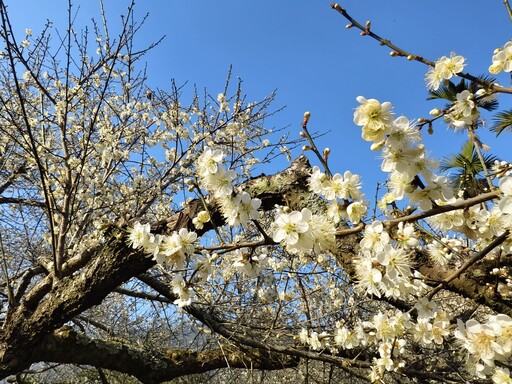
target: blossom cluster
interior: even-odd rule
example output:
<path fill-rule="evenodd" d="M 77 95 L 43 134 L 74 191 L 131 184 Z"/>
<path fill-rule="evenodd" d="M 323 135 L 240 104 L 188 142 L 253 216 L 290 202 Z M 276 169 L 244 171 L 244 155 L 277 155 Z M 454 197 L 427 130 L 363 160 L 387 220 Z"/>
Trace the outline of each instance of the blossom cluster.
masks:
<path fill-rule="evenodd" d="M 464 63 L 465 59 L 463 56 L 457 56 L 453 51 L 449 57 L 444 56 L 439 59 L 435 62 L 434 66 L 429 69 L 426 75 L 426 80 L 428 88 L 432 90 L 437 90 L 439 87 L 442 81 L 450 79 L 462 71 L 465 65 Z"/>
<path fill-rule="evenodd" d="M 300 211 L 294 211 L 287 213 L 283 210 L 279 211 L 276 217 L 274 224 L 273 240 L 284 245 L 288 251 L 293 253 L 308 252 L 314 251 L 318 253 L 327 252 L 335 245 L 335 228 L 334 223 L 330 221 L 323 215 L 319 215 L 313 214 L 309 209 L 305 208 Z"/>
<path fill-rule="evenodd" d="M 157 263 L 170 265 L 175 269 L 180 269 L 184 268 L 186 263 L 190 261 L 190 257 L 195 253 L 197 234 L 194 232 L 190 232 L 185 228 L 172 232 L 169 236 L 151 233 L 150 223 L 142 224 L 136 221 L 133 226 L 127 230 L 128 234 L 128 242 L 131 247 L 135 249 L 141 249 L 146 253 L 152 256 Z M 189 286 L 181 275 L 176 275 L 171 284 L 173 291 L 179 298 L 174 302 L 180 307 L 190 305 L 193 297 L 193 292 L 191 286 Z M 211 267 L 206 258 L 202 257 L 198 257 L 194 264 L 197 276 L 205 280 L 211 273 Z"/>
<path fill-rule="evenodd" d="M 485 324 L 473 319 L 468 320 L 465 324 L 460 320 L 458 320 L 458 328 L 454 335 L 460 342 L 468 354 L 468 358 L 467 365 L 473 368 L 473 373 L 478 377 L 483 379 L 494 371 L 493 379 L 500 376 L 509 376 L 510 373 L 494 366 L 496 361 L 505 361 L 512 356 L 512 318 L 503 314 L 489 316 Z"/>
<path fill-rule="evenodd" d="M 418 236 L 411 224 L 402 225 L 396 237 L 401 239 L 395 242 L 385 229 L 382 223 L 378 220 L 366 226 L 363 238 L 360 242 L 360 249 L 354 261 L 357 280 L 359 289 L 369 295 L 403 298 L 409 294 L 423 293 L 424 285 L 414 278 L 413 263 L 408 249 L 416 247 Z"/>
<path fill-rule="evenodd" d="M 427 158 L 424 146 L 421 142 L 421 136 L 414 124 L 405 117 L 401 116 L 392 120 L 392 105 L 388 102 L 380 104 L 377 100 L 360 97 L 356 98 L 361 104 L 354 113 L 354 122 L 358 125 L 362 126 L 363 136 L 367 141 L 372 141 L 371 150 L 382 150 L 383 159 L 381 169 L 385 172 L 390 173 L 388 185 L 389 193 L 384 196 L 386 204 L 407 197 L 413 203 L 417 203 L 423 209 L 428 209 L 432 207 L 432 202 L 441 203 L 453 197 L 453 191 L 446 177 L 435 175 L 432 170 L 437 168 L 437 161 Z M 379 127 L 379 134 L 373 135 L 365 135 L 365 131 L 373 131 L 374 125 Z M 420 174 L 424 181 L 420 183 Z"/>
<path fill-rule="evenodd" d="M 246 225 L 251 220 L 258 220 L 260 217 L 259 209 L 261 205 L 261 200 L 257 198 L 252 198 L 248 192 L 244 191 L 235 194 L 233 183 L 237 175 L 233 170 L 227 170 L 223 165 L 225 154 L 222 150 L 207 148 L 206 146 L 197 161 L 197 172 L 199 176 L 201 186 L 215 197 L 219 201 L 221 210 L 228 224 L 232 226 L 241 225 Z M 200 225 L 206 221 L 206 213 L 201 213 L 204 219 L 197 218 L 196 223 Z"/>
<path fill-rule="evenodd" d="M 378 351 L 378 357 L 373 357 L 373 365 L 370 379 L 374 382 L 381 380 L 386 372 L 392 372 L 404 367 L 405 361 L 401 358 L 407 345 L 412 342 L 406 336 L 412 334 L 412 340 L 424 346 L 441 345 L 449 334 L 450 323 L 446 313 L 438 308 L 434 302 L 423 299 L 416 304 L 417 318 L 413 319 L 410 314 L 398 310 L 378 313 L 367 320 L 358 320 L 350 327 L 342 321 L 336 322 L 334 331 L 330 334 L 325 331 L 320 333 L 302 328 L 297 337 L 300 343 L 316 351 L 322 351 L 327 350 L 335 354 L 339 349 L 348 350 L 354 350 L 360 348 L 375 347 Z"/>
<path fill-rule="evenodd" d="M 361 193 L 361 186 L 360 176 L 346 170 L 343 175 L 336 173 L 331 177 L 321 171 L 318 166 L 313 166 L 312 173 L 308 181 L 310 191 L 325 198 L 330 204 L 327 210 L 327 215 L 332 222 L 337 223 L 342 219 L 348 218 L 353 224 L 358 223 L 367 211 L 367 202 L 364 201 L 364 194 Z"/>

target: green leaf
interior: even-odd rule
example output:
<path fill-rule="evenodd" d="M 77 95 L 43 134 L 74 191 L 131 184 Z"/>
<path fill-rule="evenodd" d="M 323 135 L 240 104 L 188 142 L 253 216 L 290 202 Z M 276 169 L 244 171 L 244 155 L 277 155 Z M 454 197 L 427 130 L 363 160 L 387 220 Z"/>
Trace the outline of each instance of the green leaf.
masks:
<path fill-rule="evenodd" d="M 493 119 L 494 123 L 492 127 L 489 127 L 491 131 L 496 133 L 496 136 L 499 136 L 502 132 L 506 131 L 511 132 L 512 130 L 512 109 L 502 111 L 496 114 Z"/>

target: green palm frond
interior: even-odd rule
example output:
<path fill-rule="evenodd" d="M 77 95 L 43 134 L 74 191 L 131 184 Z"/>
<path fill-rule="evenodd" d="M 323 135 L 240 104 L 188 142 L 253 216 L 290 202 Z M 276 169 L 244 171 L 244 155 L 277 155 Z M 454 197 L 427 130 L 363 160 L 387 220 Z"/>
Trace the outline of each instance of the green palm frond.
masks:
<path fill-rule="evenodd" d="M 436 90 L 429 91 L 429 95 L 428 100 L 437 99 L 442 99 L 454 102 L 456 98 L 457 93 L 461 93 L 463 90 L 468 89 L 467 84 L 463 78 L 456 86 L 452 81 L 446 80 L 442 83 L 440 87 Z"/>
<path fill-rule="evenodd" d="M 476 196 L 488 187 L 485 177 L 481 175 L 484 169 L 475 149 L 472 141 L 468 140 L 463 146 L 459 153 L 443 158 L 440 164 L 440 170 L 444 172 L 451 171 L 449 179 L 453 187 L 464 192 L 464 198 Z M 485 166 L 489 169 L 498 158 L 493 155 L 485 155 L 484 160 Z"/>
<path fill-rule="evenodd" d="M 512 109 L 502 111 L 496 114 L 493 119 L 494 123 L 492 127 L 489 127 L 491 131 L 496 133 L 496 137 L 505 131 L 512 132 Z"/>

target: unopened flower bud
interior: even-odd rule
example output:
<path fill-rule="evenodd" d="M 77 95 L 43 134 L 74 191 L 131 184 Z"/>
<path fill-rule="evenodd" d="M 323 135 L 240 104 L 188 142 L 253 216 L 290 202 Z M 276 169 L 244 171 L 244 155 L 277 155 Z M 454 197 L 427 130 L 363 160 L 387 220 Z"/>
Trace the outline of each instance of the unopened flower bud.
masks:
<path fill-rule="evenodd" d="M 399 55 L 400 54 L 396 51 L 391 51 L 390 54 L 390 56 L 395 57 Z"/>
<path fill-rule="evenodd" d="M 351 27 L 355 26 L 351 23 L 348 24 L 344 27 L 347 29 L 353 28 Z"/>
<path fill-rule="evenodd" d="M 424 118 L 418 118 L 417 122 L 420 123 L 425 123 L 427 120 Z"/>
<path fill-rule="evenodd" d="M 305 137 L 306 135 L 304 131 L 302 131 L 298 134 L 302 137 Z"/>
<path fill-rule="evenodd" d="M 369 31 L 371 26 L 371 22 L 369 19 L 366 23 L 366 30 L 367 30 Z"/>
<path fill-rule="evenodd" d="M 415 56 L 410 54 L 407 56 L 407 60 L 411 60 L 410 61 L 415 59 Z"/>
<path fill-rule="evenodd" d="M 431 116 L 435 117 L 439 117 L 441 115 L 442 111 L 440 109 L 436 108 L 432 109 L 429 113 Z"/>
<path fill-rule="evenodd" d="M 304 114 L 304 120 L 306 123 L 309 119 L 311 115 L 312 114 L 308 111 L 307 110 Z"/>
<path fill-rule="evenodd" d="M 330 153 L 330 149 L 329 148 L 325 148 L 323 152 L 324 161 L 325 160 L 327 160 Z"/>
<path fill-rule="evenodd" d="M 311 150 L 311 147 L 309 145 L 305 145 L 302 147 L 302 151 L 306 151 Z"/>

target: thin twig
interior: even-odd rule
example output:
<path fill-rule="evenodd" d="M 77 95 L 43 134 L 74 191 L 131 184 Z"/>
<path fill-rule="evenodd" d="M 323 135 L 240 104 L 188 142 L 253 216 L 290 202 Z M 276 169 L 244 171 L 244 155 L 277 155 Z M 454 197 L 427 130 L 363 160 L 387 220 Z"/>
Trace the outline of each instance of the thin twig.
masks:
<path fill-rule="evenodd" d="M 503 0 L 503 3 L 505 6 L 510 19 L 511 19 L 512 22 L 512 10 L 508 0 Z"/>
<path fill-rule="evenodd" d="M 342 15 L 351 23 L 347 25 L 347 28 L 355 27 L 361 31 L 361 35 L 365 36 L 369 36 L 379 42 L 381 46 L 386 46 L 392 49 L 393 55 L 407 58 L 409 60 L 420 62 L 431 67 L 435 66 L 436 63 L 423 57 L 409 52 L 391 43 L 390 39 L 385 39 L 374 33 L 370 29 L 369 23 L 365 26 L 364 26 L 351 17 L 343 7 L 336 3 L 332 2 L 331 7 Z M 467 73 L 459 72 L 457 76 L 478 84 L 491 91 L 512 94 L 512 88 L 507 88 L 484 80 Z"/>

